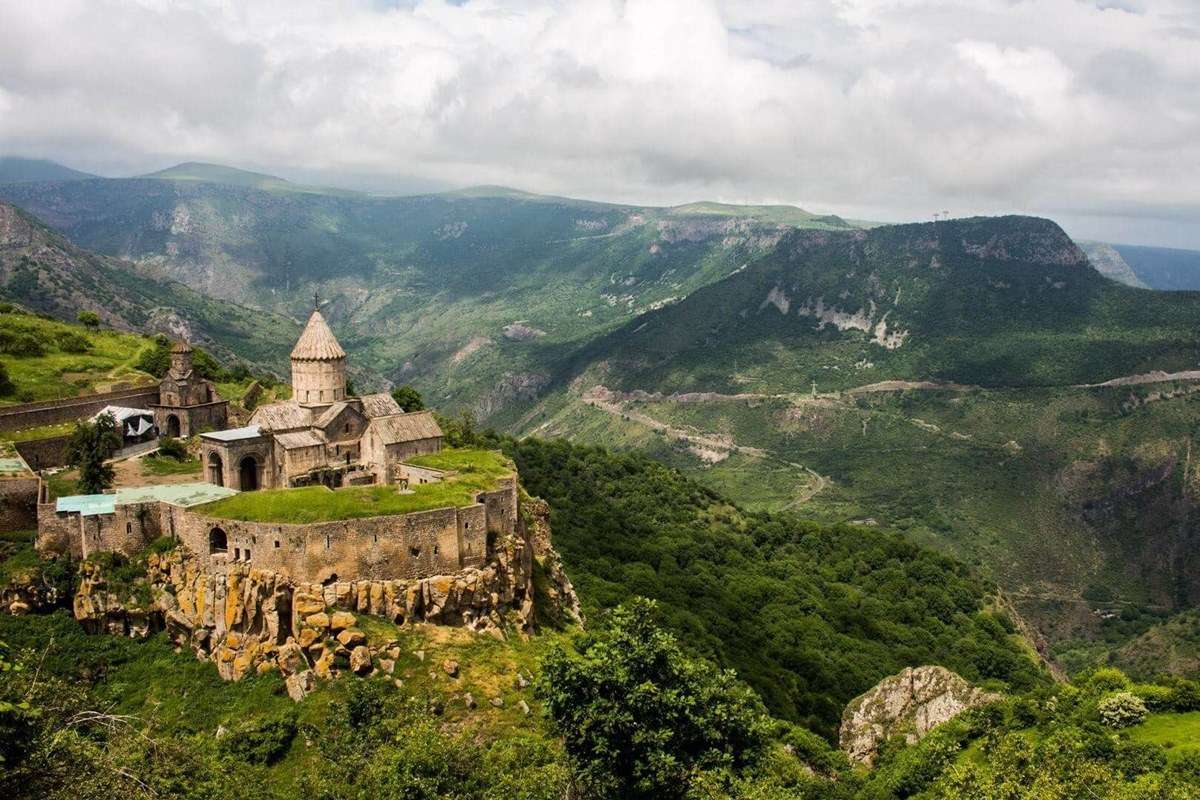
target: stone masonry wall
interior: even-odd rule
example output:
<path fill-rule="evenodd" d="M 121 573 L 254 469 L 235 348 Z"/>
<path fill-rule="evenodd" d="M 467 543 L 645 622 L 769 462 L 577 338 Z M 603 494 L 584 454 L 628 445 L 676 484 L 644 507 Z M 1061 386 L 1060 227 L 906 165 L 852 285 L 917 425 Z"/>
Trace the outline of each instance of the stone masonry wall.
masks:
<path fill-rule="evenodd" d="M 13 443 L 15 448 L 29 467 L 35 471 L 57 467 L 65 465 L 67 461 L 67 452 L 70 435 L 64 435 Z"/>
<path fill-rule="evenodd" d="M 132 407 L 145 407 L 158 401 L 158 387 L 155 385 L 81 396 L 7 406 L 0 408 L 0 430 L 16 430 L 77 420 L 94 414 L 108 405 L 122 405 Z"/>
<path fill-rule="evenodd" d="M 0 479 L 0 531 L 28 530 L 37 526 L 37 507 L 39 479 L 34 477 Z"/>

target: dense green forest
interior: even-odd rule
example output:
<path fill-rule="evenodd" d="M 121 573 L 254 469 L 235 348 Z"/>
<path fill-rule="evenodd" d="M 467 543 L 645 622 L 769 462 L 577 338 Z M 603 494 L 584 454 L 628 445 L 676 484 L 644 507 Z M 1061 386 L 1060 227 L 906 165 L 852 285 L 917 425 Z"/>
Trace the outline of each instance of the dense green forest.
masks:
<path fill-rule="evenodd" d="M 822 526 L 788 514 L 750 514 L 677 472 L 647 458 L 531 438 L 507 446 L 529 491 L 549 501 L 555 543 L 588 609 L 610 608 L 638 595 L 659 600 L 666 622 L 692 650 L 733 668 L 760 693 L 773 713 L 831 734 L 846 701 L 905 666 L 940 662 L 970 679 L 1020 690 L 1030 689 L 1045 680 L 1016 640 L 1009 619 L 985 609 L 987 589 L 962 565 L 887 533 L 846 525 Z"/>

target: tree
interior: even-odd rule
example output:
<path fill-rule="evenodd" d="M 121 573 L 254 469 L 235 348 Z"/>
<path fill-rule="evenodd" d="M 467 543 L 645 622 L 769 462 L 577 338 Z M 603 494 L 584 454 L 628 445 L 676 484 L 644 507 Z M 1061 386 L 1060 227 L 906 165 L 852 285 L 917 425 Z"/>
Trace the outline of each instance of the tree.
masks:
<path fill-rule="evenodd" d="M 96 312 L 88 310 L 82 310 L 77 315 L 77 321 L 86 327 L 94 330 L 98 328 L 101 321 L 99 316 Z"/>
<path fill-rule="evenodd" d="M 765 749 L 767 720 L 760 700 L 729 671 L 720 671 L 708 662 L 684 656 L 675 638 L 654 622 L 656 604 L 643 598 L 615 608 L 606 629 L 578 641 L 579 656 L 571 656 L 559 647 L 544 659 L 539 691 L 563 740 L 575 775 L 586 797 L 604 798 L 680 798 L 685 796 L 699 775 L 730 775 L 758 761 Z"/>
<path fill-rule="evenodd" d="M 424 410 L 425 406 L 423 399 L 419 392 L 410 385 L 404 385 L 394 389 L 391 394 L 393 398 L 404 412 L 410 412 Z"/>
<path fill-rule="evenodd" d="M 113 468 L 105 462 L 120 446 L 122 442 L 115 418 L 110 414 L 103 414 L 93 422 L 78 422 L 68 441 L 67 457 L 68 463 L 79 468 L 78 486 L 84 494 L 99 494 L 111 487 L 115 476 Z"/>

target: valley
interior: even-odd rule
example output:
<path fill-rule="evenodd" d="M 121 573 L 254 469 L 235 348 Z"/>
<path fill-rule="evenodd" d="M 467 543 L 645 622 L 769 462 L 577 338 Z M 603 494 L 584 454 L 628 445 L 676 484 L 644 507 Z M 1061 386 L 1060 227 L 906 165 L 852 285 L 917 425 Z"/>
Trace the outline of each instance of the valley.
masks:
<path fill-rule="evenodd" d="M 1079 247 L 1049 221 L 1017 217 L 878 227 L 783 207 L 733 207 L 707 202 L 667 209 L 611 205 L 490 188 L 395 199 L 301 186 L 271 176 L 189 163 L 152 177 L 2 184 L 0 194 L 147 285 L 176 286 L 254 311 L 228 316 L 280 320 L 235 336 L 193 313 L 193 329 L 221 352 L 279 371 L 281 355 L 255 343 L 270 328 L 292 325 L 317 287 L 331 323 L 359 365 L 352 377 L 363 390 L 410 383 L 447 414 L 465 410 L 485 425 L 521 435 L 556 436 L 654 456 L 754 510 L 790 510 L 827 522 L 864 521 L 965 560 L 997 583 L 1070 669 L 1081 669 L 1200 602 L 1193 548 L 1191 445 L 1200 307 L 1189 292 L 1152 292 L 1108 280 L 1088 266 L 1121 253 Z M 1125 283 L 1143 283 L 1124 260 L 1105 271 Z M 1125 608 L 1136 619 L 1115 625 L 1110 613 Z M 180 296 L 181 313 L 200 304 Z"/>

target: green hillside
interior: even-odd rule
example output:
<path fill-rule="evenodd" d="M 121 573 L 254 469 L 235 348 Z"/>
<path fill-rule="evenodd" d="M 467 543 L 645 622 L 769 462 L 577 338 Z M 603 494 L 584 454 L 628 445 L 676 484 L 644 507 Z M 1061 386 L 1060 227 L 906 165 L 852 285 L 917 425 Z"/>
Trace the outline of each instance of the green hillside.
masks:
<path fill-rule="evenodd" d="M 93 178 L 97 176 L 75 170 L 53 161 L 42 159 L 32 159 L 7 156 L 0 158 L 0 183 L 63 181 Z"/>
<path fill-rule="evenodd" d="M 127 263 L 85 251 L 13 206 L 0 202 L 0 296 L 34 311 L 73 321 L 82 310 L 93 313 L 104 326 L 131 332 L 165 333 L 205 345 L 225 359 L 237 357 L 250 363 L 281 371 L 286 367 L 286 357 L 299 325 L 293 320 L 202 295 L 180 283 L 143 275 Z"/>
<path fill-rule="evenodd" d="M 411 197 L 347 197 L 259 188 L 263 176 L 188 166 L 173 172 L 188 180 L 121 180 L 0 189 L 0 194 L 35 215 L 43 215 L 77 244 L 136 262 L 145 273 L 182 282 L 202 293 L 292 316 L 301 315 L 319 286 L 332 325 L 359 365 L 396 382 L 414 383 L 444 407 L 465 406 L 484 417 L 525 402 L 552 375 L 549 367 L 570 350 L 656 306 L 672 302 L 766 254 L 792 226 L 846 229 L 846 224 L 796 210 L 712 205 L 678 209 L 623 206 L 535 195 L 497 187 L 481 187 L 442 194 Z"/>
<path fill-rule="evenodd" d="M 186 162 L 168 168 L 137 177 L 158 180 L 204 182 L 251 188 L 272 192 L 291 193 L 308 193 L 341 196 L 355 196 L 360 194 L 349 190 L 299 185 L 276 176 L 215 164 L 199 162 Z"/>

